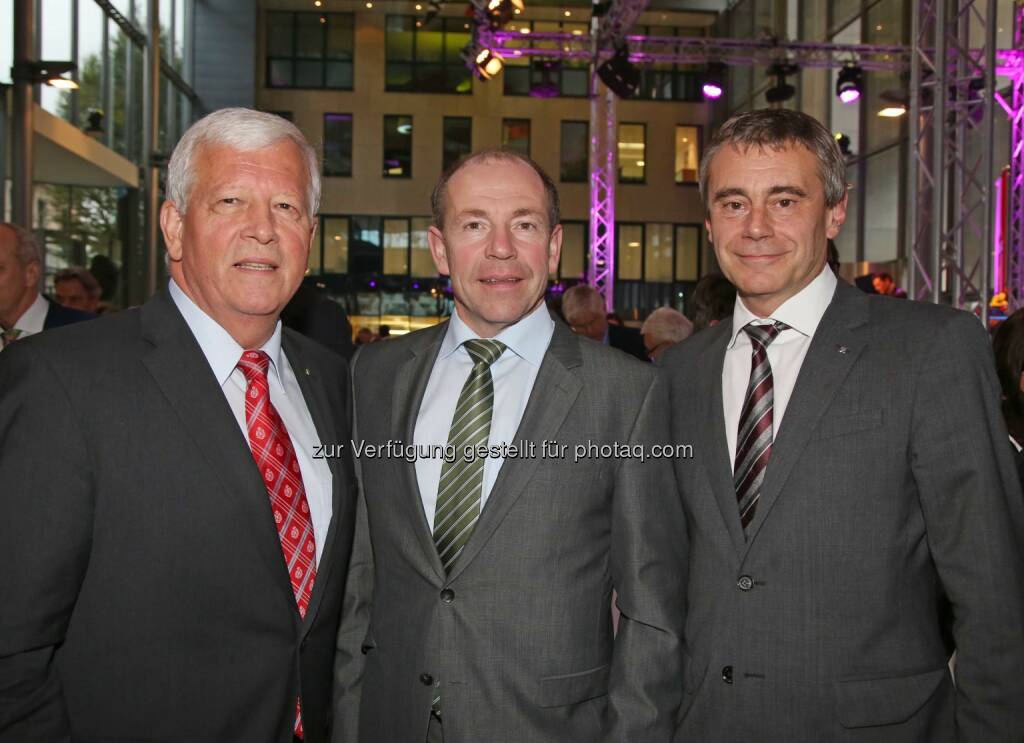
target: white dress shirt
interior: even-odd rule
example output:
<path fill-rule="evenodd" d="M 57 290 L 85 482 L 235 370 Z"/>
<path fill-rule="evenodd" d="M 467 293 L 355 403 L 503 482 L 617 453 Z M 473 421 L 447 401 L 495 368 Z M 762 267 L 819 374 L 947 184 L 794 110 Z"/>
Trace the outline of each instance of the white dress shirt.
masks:
<path fill-rule="evenodd" d="M 35 300 L 15 322 L 12 328 L 19 331 L 18 340 L 41 332 L 44 328 L 45 321 L 49 308 L 49 301 L 40 294 L 37 294 Z"/>
<path fill-rule="evenodd" d="M 773 439 L 777 436 L 801 367 L 816 330 L 833 297 L 838 281 L 827 264 L 818 276 L 807 286 L 776 309 L 769 318 L 760 318 L 752 313 L 738 296 L 734 307 L 732 336 L 726 351 L 722 375 L 724 416 L 731 464 L 735 465 L 736 443 L 740 415 L 750 377 L 752 346 L 749 336 L 742 330 L 748 323 L 767 324 L 777 321 L 785 323 L 790 328 L 781 332 L 768 346 L 767 353 L 773 376 Z"/>
<path fill-rule="evenodd" d="M 325 459 L 313 459 L 312 455 L 320 439 L 292 368 L 281 347 L 282 326 L 279 320 L 272 336 L 261 348 L 269 357 L 268 383 L 270 398 L 286 428 L 298 461 L 314 530 L 317 563 L 321 558 L 332 514 L 332 474 Z M 227 331 L 201 309 L 171 280 L 169 286 L 171 296 L 197 341 L 216 378 L 235 417 L 247 446 L 248 436 L 245 415 L 245 395 L 247 384 L 244 373 L 236 366 L 244 350 Z"/>
<path fill-rule="evenodd" d="M 554 322 L 543 301 L 533 312 L 494 337 L 508 347 L 491 367 L 494 390 L 494 405 L 488 442 L 489 446 L 513 443 L 540 367 L 554 333 Z M 450 427 L 461 391 L 474 363 L 463 343 L 479 337 L 459 318 L 457 310 L 452 316 L 425 390 L 414 428 L 414 443 L 419 453 L 429 446 L 441 448 L 447 444 Z M 415 461 L 417 481 L 426 518 L 432 532 L 439 482 L 444 459 L 421 457 Z M 488 457 L 484 461 L 481 511 L 485 505 L 504 459 Z"/>

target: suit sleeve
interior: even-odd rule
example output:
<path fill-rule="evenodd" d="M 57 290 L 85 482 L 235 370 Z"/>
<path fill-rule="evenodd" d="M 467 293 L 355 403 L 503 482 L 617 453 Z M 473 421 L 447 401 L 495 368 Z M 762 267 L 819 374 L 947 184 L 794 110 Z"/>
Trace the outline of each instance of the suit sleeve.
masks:
<path fill-rule="evenodd" d="M 72 404 L 58 376 L 28 341 L 0 353 L 0 513 L 0 633 L 0 741 L 69 741 L 70 733 L 61 687 L 54 666 L 55 651 L 64 638 L 88 562 L 93 514 L 93 498 L 89 452 Z"/>
<path fill-rule="evenodd" d="M 367 518 L 367 512 L 360 461 L 356 460 L 355 465 L 358 482 L 358 494 L 353 549 L 350 559 L 338 636 L 334 670 L 334 698 L 332 743 L 357 743 L 358 739 L 361 681 L 365 663 L 364 646 L 367 641 L 374 580 L 374 565 Z M 358 435 L 358 423 L 355 419 L 356 402 L 354 393 L 352 399 L 353 420 L 351 428 L 354 441 Z M 353 389 L 359 352 L 352 362 Z"/>
<path fill-rule="evenodd" d="M 992 355 L 985 332 L 972 316 L 959 312 L 930 343 L 932 352 L 918 374 L 911 433 L 911 463 L 922 506 L 931 553 L 954 614 L 953 634 L 956 646 L 956 721 L 960 741 L 1021 741 L 1020 703 L 1024 696 L 1024 562 L 1021 550 L 1024 539 L 1024 505 L 998 404 L 999 396 Z"/>
<path fill-rule="evenodd" d="M 606 743 L 641 743 L 670 740 L 682 689 L 682 650 L 687 548 L 687 534 L 681 502 L 672 469 L 672 460 L 667 458 L 623 458 L 617 467 L 612 520 L 612 575 L 621 614 L 614 649 L 609 689 L 609 730 Z M 646 395 L 629 440 L 630 447 L 641 446 L 649 457 L 653 446 L 669 444 L 667 391 L 660 370 Z"/>

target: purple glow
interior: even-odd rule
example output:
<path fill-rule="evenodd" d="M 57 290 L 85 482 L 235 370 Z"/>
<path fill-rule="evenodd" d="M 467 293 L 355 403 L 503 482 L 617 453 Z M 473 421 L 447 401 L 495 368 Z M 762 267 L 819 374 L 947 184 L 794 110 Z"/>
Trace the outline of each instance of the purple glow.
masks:
<path fill-rule="evenodd" d="M 840 100 L 845 104 L 849 104 L 858 100 L 861 96 L 860 91 L 855 88 L 851 88 L 842 91 L 839 95 Z"/>
<path fill-rule="evenodd" d="M 372 288 L 376 288 L 377 284 L 378 283 L 374 280 L 372 280 L 369 282 L 369 286 L 372 290 Z"/>
<path fill-rule="evenodd" d="M 720 98 L 723 93 L 723 89 L 720 85 L 711 82 L 703 83 L 702 90 L 703 96 L 707 99 L 714 100 Z"/>
<path fill-rule="evenodd" d="M 420 286 L 418 282 L 416 282 L 412 284 L 412 288 L 415 290 L 417 290 L 421 287 Z"/>

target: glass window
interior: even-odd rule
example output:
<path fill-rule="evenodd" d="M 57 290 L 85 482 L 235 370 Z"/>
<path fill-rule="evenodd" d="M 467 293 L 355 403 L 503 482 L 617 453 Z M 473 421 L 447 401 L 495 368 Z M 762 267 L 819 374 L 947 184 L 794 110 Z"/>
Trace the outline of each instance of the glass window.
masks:
<path fill-rule="evenodd" d="M 562 121 L 561 126 L 561 142 L 560 179 L 564 182 L 586 182 L 588 174 L 589 142 L 589 126 L 587 122 L 577 121 Z"/>
<path fill-rule="evenodd" d="M 353 85 L 354 22 L 352 14 L 307 12 L 293 13 L 274 11 L 266 14 L 267 38 L 266 85 L 272 87 L 321 88 L 351 90 Z"/>
<path fill-rule="evenodd" d="M 324 143 L 323 176 L 347 177 L 352 175 L 352 152 L 353 118 L 351 114 L 329 113 L 324 115 Z"/>
<path fill-rule="evenodd" d="M 681 225 L 675 227 L 675 281 L 696 281 L 700 278 L 699 269 L 700 239 L 700 226 Z"/>
<path fill-rule="evenodd" d="M 471 117 L 443 117 L 443 158 L 442 167 L 445 171 L 464 156 L 469 154 L 471 150 L 472 121 Z"/>
<path fill-rule="evenodd" d="M 410 220 L 411 266 L 410 275 L 415 278 L 431 278 L 439 275 L 430 253 L 428 238 L 428 233 L 431 222 L 431 218 L 421 217 L 415 217 Z"/>
<path fill-rule="evenodd" d="M 531 123 L 529 119 L 503 119 L 502 126 L 502 136 L 501 141 L 502 147 L 515 151 L 528 157 L 530 153 L 530 133 Z"/>
<path fill-rule="evenodd" d="M 899 206 L 900 202 L 900 146 L 894 146 L 869 158 L 866 162 L 866 180 L 864 213 L 871 216 L 863 224 L 864 260 L 871 262 L 885 262 L 897 259 L 900 254 Z M 856 217 L 847 206 L 847 222 L 855 221 Z"/>
<path fill-rule="evenodd" d="M 623 123 L 618 125 L 618 149 L 619 183 L 645 183 L 645 124 Z"/>
<path fill-rule="evenodd" d="M 697 126 L 675 126 L 675 182 L 679 184 L 686 183 L 697 183 L 700 157 L 699 146 L 699 131 Z"/>
<path fill-rule="evenodd" d="M 387 274 L 404 276 L 409 274 L 409 219 L 399 218 L 401 219 L 384 219 L 383 246 L 383 272 Z"/>
<path fill-rule="evenodd" d="M 386 55 L 385 90 L 399 92 L 468 94 L 472 92 L 472 75 L 461 57 L 461 52 L 470 39 L 470 24 L 466 19 L 436 17 L 426 23 L 411 16 L 388 16 L 385 23 L 385 47 Z"/>
<path fill-rule="evenodd" d="M 645 239 L 644 275 L 646 282 L 671 282 L 673 278 L 673 228 L 672 224 L 656 223 L 647 225 L 644 231 Z"/>
<path fill-rule="evenodd" d="M 381 218 L 376 216 L 351 216 L 350 221 L 351 227 L 349 249 L 349 274 L 358 275 L 380 273 L 382 269 L 381 226 Z"/>
<path fill-rule="evenodd" d="M 348 273 L 349 218 L 324 218 L 322 232 L 323 254 L 322 273 Z"/>
<path fill-rule="evenodd" d="M 79 82 L 78 99 L 78 126 L 88 129 L 90 124 L 90 115 L 94 112 L 101 116 L 105 113 L 103 100 L 104 86 L 103 47 L 103 30 L 106 19 L 101 8 L 94 3 L 79 3 L 78 68 L 77 78 Z M 104 132 L 109 122 L 101 123 Z M 102 133 L 98 138 L 103 139 Z"/>
<path fill-rule="evenodd" d="M 39 10 L 37 18 L 40 49 L 40 59 L 51 60 L 70 60 L 72 52 L 72 36 L 71 32 L 72 4 L 71 0 L 40 0 L 36 6 Z M 40 106 L 54 115 L 67 119 L 71 119 L 72 107 L 72 91 L 58 89 L 47 85 L 43 85 L 38 88 Z M 8 30 L 4 33 L 9 37 L 12 31 Z M 6 18 L 11 19 L 10 13 Z"/>
<path fill-rule="evenodd" d="M 618 244 L 616 264 L 618 279 L 623 280 L 639 280 L 643 278 L 643 225 L 620 224 L 618 230 Z"/>
<path fill-rule="evenodd" d="M 409 178 L 412 174 L 412 116 L 385 115 L 384 122 L 383 175 L 387 177 L 396 177 Z"/>
<path fill-rule="evenodd" d="M 640 67 L 640 81 L 635 98 L 645 100 L 702 102 L 703 98 L 699 87 L 706 70 L 705 65 L 683 64 L 668 62 L 658 62 Z M 658 26 L 637 26 L 630 32 L 655 37 L 701 37 L 707 35 L 704 28 Z"/>
<path fill-rule="evenodd" d="M 574 279 L 583 280 L 586 274 L 585 267 L 588 222 L 562 222 L 563 235 L 559 271 L 559 277 L 563 279 Z"/>
<path fill-rule="evenodd" d="M 541 59 L 509 54 L 505 58 L 504 95 L 524 96 L 528 95 L 541 98 L 562 97 L 587 97 L 589 93 L 589 79 L 588 64 L 586 60 L 563 60 Z M 559 42 L 534 40 L 530 34 L 536 32 L 570 33 L 577 36 L 589 33 L 589 24 L 576 22 L 540 21 L 511 21 L 503 28 L 508 32 L 519 32 L 520 36 L 515 45 L 525 49 L 559 49 Z"/>

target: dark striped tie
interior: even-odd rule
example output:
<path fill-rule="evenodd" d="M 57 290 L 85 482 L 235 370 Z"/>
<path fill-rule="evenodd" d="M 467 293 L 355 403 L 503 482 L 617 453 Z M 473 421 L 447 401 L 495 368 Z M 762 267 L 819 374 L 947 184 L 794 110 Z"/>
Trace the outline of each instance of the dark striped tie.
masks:
<path fill-rule="evenodd" d="M 450 572 L 471 534 L 480 514 L 483 479 L 484 457 L 466 458 L 466 449 L 488 444 L 493 407 L 494 390 L 490 367 L 501 355 L 506 347 L 500 341 L 477 339 L 467 341 L 463 344 L 475 363 L 461 391 L 449 433 L 448 445 L 457 453 L 453 461 L 445 461 L 442 466 L 435 509 L 433 533 L 434 542 L 446 572 Z"/>
<path fill-rule="evenodd" d="M 779 321 L 769 325 L 748 324 L 743 329 L 750 338 L 752 349 L 750 377 L 739 420 L 734 471 L 734 482 L 742 527 L 745 533 L 754 516 L 773 442 L 773 376 L 767 353 L 767 347 L 787 326 Z"/>

